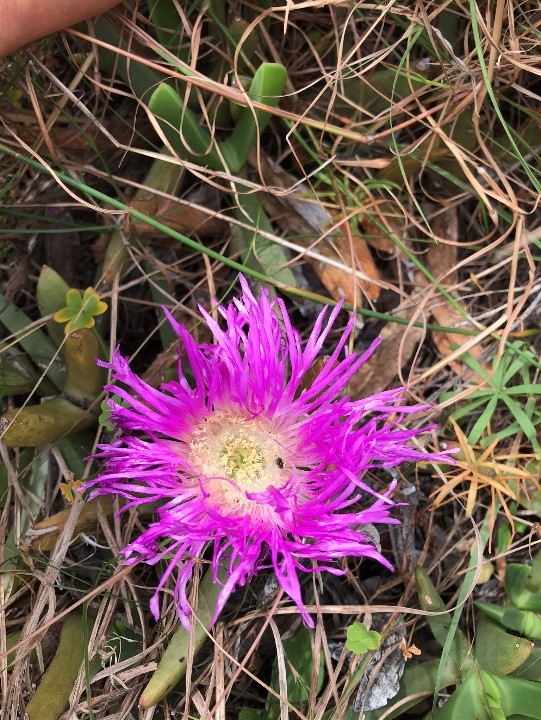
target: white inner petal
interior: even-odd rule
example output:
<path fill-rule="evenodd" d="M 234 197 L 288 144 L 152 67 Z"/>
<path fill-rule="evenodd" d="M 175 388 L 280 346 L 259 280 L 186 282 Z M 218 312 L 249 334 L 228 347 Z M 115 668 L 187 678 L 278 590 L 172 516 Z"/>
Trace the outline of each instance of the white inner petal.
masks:
<path fill-rule="evenodd" d="M 267 420 L 241 417 L 223 412 L 216 412 L 202 422 L 196 427 L 188 444 L 188 460 L 201 477 L 205 478 L 205 488 L 216 501 L 225 502 L 239 509 L 239 505 L 247 506 L 252 503 L 246 497 L 246 492 L 262 492 L 270 485 L 281 487 L 291 474 L 292 466 L 289 460 L 290 452 L 280 440 L 279 433 L 274 432 L 271 424 Z"/>

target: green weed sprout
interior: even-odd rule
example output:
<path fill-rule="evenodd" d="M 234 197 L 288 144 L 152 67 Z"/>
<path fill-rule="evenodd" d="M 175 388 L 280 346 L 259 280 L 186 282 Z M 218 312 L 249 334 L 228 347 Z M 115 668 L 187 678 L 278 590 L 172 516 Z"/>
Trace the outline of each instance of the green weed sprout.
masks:
<path fill-rule="evenodd" d="M 66 296 L 66 306 L 62 308 L 54 314 L 54 320 L 59 323 L 66 323 L 64 330 L 65 336 L 86 328 L 92 328 L 95 324 L 95 317 L 104 313 L 108 307 L 106 303 L 100 300 L 98 293 L 93 288 L 89 287 L 84 292 L 84 296 L 76 289 L 68 289 Z"/>
<path fill-rule="evenodd" d="M 362 623 L 358 622 L 354 622 L 347 628 L 346 637 L 346 648 L 355 654 L 362 655 L 371 650 L 377 650 L 381 644 L 381 634 L 374 630 L 370 630 Z"/>

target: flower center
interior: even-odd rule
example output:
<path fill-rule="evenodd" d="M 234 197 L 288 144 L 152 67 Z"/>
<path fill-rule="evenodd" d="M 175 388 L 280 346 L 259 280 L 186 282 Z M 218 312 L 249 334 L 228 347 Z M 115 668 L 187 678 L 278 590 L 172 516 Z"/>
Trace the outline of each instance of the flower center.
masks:
<path fill-rule="evenodd" d="M 219 460 L 224 470 L 225 477 L 229 477 L 238 482 L 250 483 L 252 479 L 258 480 L 262 477 L 265 463 L 265 459 L 263 451 L 252 438 L 246 437 L 234 437 L 230 440 L 225 442 L 220 452 L 220 456 Z"/>
<path fill-rule="evenodd" d="M 291 471 L 291 464 L 287 462 L 288 451 L 280 441 L 279 433 L 274 432 L 270 422 L 262 419 L 248 419 L 223 412 L 216 412 L 204 420 L 194 429 L 191 440 L 188 444 L 188 460 L 200 476 L 204 479 L 205 489 L 214 501 L 228 504 L 232 508 L 248 511 L 253 502 L 246 497 L 246 493 L 263 492 L 270 484 L 280 488 L 287 480 Z"/>

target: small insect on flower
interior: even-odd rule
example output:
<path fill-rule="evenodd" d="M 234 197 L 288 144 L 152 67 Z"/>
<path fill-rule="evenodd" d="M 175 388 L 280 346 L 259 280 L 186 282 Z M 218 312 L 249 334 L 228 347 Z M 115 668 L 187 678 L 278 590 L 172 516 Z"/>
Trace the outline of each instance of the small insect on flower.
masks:
<path fill-rule="evenodd" d="M 361 530 L 366 523 L 399 523 L 390 514 L 394 507 L 391 495 L 396 483 L 380 494 L 362 480 L 365 470 L 428 457 L 408 442 L 422 431 L 402 429 L 403 416 L 423 408 L 400 402 L 404 389 L 394 389 L 354 402 L 345 393 L 348 382 L 377 347 L 378 340 L 362 355 L 348 354 L 345 347 L 354 325 L 353 315 L 329 359 L 314 374 L 312 370 L 342 306 L 323 309 L 303 347 L 300 335 L 292 326 L 283 300 L 270 298 L 265 289 L 257 299 L 241 275 L 242 296 L 219 310 L 223 323 L 217 323 L 202 307 L 200 311 L 215 339 L 211 344 L 197 344 L 186 329 L 167 314 L 182 343 L 178 366 L 179 379 L 154 388 L 140 380 L 117 349 L 110 364 L 112 378 L 109 421 L 118 432 L 117 440 L 100 446 L 99 456 L 106 462 L 100 475 L 86 484 L 92 497 L 109 493 L 125 499 L 124 509 L 156 503 L 156 519 L 122 551 L 126 565 L 142 560 L 153 566 L 162 560 L 167 564 L 150 604 L 155 618 L 160 617 L 159 594 L 171 576 L 174 580 L 174 599 L 181 622 L 189 628 L 190 609 L 186 592 L 197 559 L 210 543 L 214 579 L 222 566 L 229 576 L 220 591 L 214 621 L 232 592 L 264 567 L 273 569 L 281 586 L 297 605 L 307 625 L 314 626 L 304 604 L 298 575 L 318 571 L 343 573 L 333 562 L 347 556 L 371 558 L 392 567 Z"/>

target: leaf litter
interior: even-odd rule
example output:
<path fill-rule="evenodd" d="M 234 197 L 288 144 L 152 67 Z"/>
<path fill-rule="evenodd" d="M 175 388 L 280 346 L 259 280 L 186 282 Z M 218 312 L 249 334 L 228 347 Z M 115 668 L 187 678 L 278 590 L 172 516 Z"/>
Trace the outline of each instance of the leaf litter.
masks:
<path fill-rule="evenodd" d="M 85 288 L 94 288 L 110 309 L 83 320 L 106 349 L 119 345 L 153 386 L 175 378 L 176 351 L 157 330 L 164 304 L 206 342 L 197 318 L 198 303 L 212 311 L 236 283 L 231 261 L 273 283 L 306 339 L 321 301 L 345 300 L 358 314 L 352 349 L 362 351 L 377 334 L 383 338 L 379 349 L 350 381 L 348 393 L 358 399 L 408 382 L 412 399 L 431 404 L 428 416 L 436 425 L 428 445 L 459 448 L 456 467 L 403 466 L 398 487 L 415 487 L 416 505 L 403 514 L 408 564 L 391 574 L 345 557 L 346 578 L 303 583 L 303 596 L 317 614 L 317 631 L 307 639 L 301 636 L 294 611 L 277 589 L 262 601 L 263 576 L 232 596 L 221 622 L 195 657 L 194 644 L 187 643 L 186 693 L 180 684 L 155 712 L 256 718 L 267 712 L 321 718 L 384 706 L 400 685 L 406 633 L 384 625 L 396 607 L 405 623 L 421 617 L 409 570 L 417 562 L 429 569 L 439 591 L 453 607 L 478 529 L 487 523 L 491 541 L 480 561 L 527 563 L 540 534 L 535 511 L 539 482 L 539 313 L 539 185 L 534 172 L 539 159 L 536 25 L 524 20 L 534 8 L 507 1 L 497 7 L 509 20 L 509 30 L 499 34 L 488 4 L 477 4 L 479 43 L 466 8 L 429 5 L 421 20 L 384 6 L 352 9 L 337 3 L 310 2 L 264 11 L 243 5 L 244 21 L 258 40 L 256 53 L 229 33 L 231 16 L 202 6 L 180 12 L 176 3 L 148 3 L 166 11 L 159 24 L 141 7 L 136 22 L 125 8 L 114 11 L 107 32 L 121 32 L 126 74 L 115 76 L 115 56 L 99 49 L 108 42 L 102 22 L 88 33 L 82 26 L 0 63 L 1 143 L 2 206 L 0 379 L 2 414 L 10 420 L 21 407 L 37 408 L 66 389 L 64 357 L 51 318 L 62 306 L 42 313 L 36 285 L 44 264 L 51 264 L 82 300 Z M 2 602 L 0 613 L 0 655 L 13 663 L 0 674 L 1 718 L 21 717 L 30 696 L 52 663 L 65 620 L 87 606 L 81 628 L 88 650 L 65 706 L 67 715 L 133 717 L 142 691 L 177 626 L 170 601 L 162 623 L 154 625 L 146 610 L 157 575 L 142 565 L 118 571 L 117 556 L 155 509 L 116 515 L 117 507 L 81 502 L 76 484 L 96 475 L 96 461 L 88 460 L 98 442 L 114 442 L 110 429 L 98 423 L 100 396 L 96 410 L 75 403 L 74 417 L 92 415 L 86 427 L 34 448 L 4 447 L 0 471 Z M 201 147 L 178 153 L 176 186 L 159 187 L 147 180 L 155 161 L 171 164 L 171 153 L 162 147 L 139 83 L 156 83 L 145 71 L 162 72 L 213 139 L 227 140 L 243 96 L 237 86 L 264 61 L 284 64 L 288 76 L 282 99 L 241 173 L 209 169 Z M 383 642 L 352 686 L 353 663 L 345 651 L 331 658 L 328 647 L 344 640 L 361 607 L 369 607 Z M 170 12 L 176 21 L 179 59 L 170 65 L 161 28 Z M 431 656 L 419 618 L 407 639 Z M 377 492 L 389 485 L 387 472 L 374 470 L 365 478 Z M 288 635 L 309 661 L 288 665 Z M 503 595 L 501 582 L 493 577 L 472 591 Z M 112 210 L 105 198 L 120 199 L 144 217 Z M 385 555 L 400 547 L 391 534 L 377 537 Z M 151 232 L 144 216 L 161 221 L 172 233 Z M 339 327 L 320 355 L 330 356 L 341 331 Z M 473 614 L 464 614 L 464 622 L 474 634 Z M 422 717 L 429 708 L 421 706 L 409 716 Z"/>

